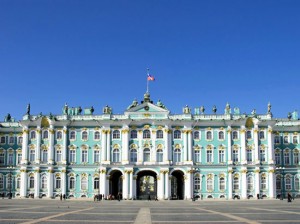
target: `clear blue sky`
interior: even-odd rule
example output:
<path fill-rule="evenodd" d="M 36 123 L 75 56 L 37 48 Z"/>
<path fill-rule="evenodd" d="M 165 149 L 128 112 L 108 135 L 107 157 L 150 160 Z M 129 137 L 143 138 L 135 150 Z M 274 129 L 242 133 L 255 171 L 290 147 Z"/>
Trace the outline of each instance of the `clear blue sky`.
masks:
<path fill-rule="evenodd" d="M 31 113 L 60 114 L 65 101 L 70 106 L 95 107 L 95 114 L 101 114 L 103 107 L 107 104 L 113 108 L 114 113 L 122 113 L 135 97 L 141 101 L 146 90 L 146 68 L 157 80 L 150 83 L 151 98 L 156 102 L 159 98 L 173 114 L 180 113 L 186 104 L 193 108 L 204 105 L 207 113 L 211 113 L 212 106 L 216 105 L 219 113 L 224 113 L 224 107 L 228 101 L 232 107 L 239 107 L 241 112 L 250 113 L 254 107 L 258 113 L 266 113 L 268 101 L 271 102 L 274 117 L 286 117 L 289 111 L 300 110 L 300 93 L 299 89 L 300 71 L 300 0 L 227 0 L 194 1 L 184 0 L 138 0 L 134 1 L 120 0 L 95 1 L 61 0 L 0 0 L 0 94 L 1 98 L 0 115 L 1 121 L 7 113 L 20 120 L 26 110 L 26 104 L 31 103 Z"/>

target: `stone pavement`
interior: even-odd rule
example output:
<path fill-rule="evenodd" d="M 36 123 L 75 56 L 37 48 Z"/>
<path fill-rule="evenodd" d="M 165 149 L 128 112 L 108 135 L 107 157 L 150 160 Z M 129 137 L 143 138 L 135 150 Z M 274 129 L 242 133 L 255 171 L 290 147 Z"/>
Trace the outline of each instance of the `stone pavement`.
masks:
<path fill-rule="evenodd" d="M 65 201 L 42 199 L 0 199 L 0 224 L 17 223 L 29 224 L 38 223 L 49 223 L 53 224 L 57 223 L 100 223 L 119 224 L 123 223 L 142 224 L 169 224 L 216 223 L 249 223 L 253 224 L 260 223 L 300 223 L 300 200 L 296 200 L 291 203 L 287 203 L 287 201 L 273 200 L 240 200 L 228 201 L 224 200 L 184 201 L 109 201 L 94 202 L 87 200 L 69 200 Z"/>

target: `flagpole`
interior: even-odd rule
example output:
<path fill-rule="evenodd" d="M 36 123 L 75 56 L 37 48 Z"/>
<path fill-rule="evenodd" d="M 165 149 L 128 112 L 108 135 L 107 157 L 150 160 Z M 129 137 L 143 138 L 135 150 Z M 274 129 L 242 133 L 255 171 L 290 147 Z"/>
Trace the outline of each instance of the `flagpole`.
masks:
<path fill-rule="evenodd" d="M 149 73 L 149 68 L 147 68 L 147 88 L 146 92 L 149 93 L 149 81 L 148 77 Z"/>

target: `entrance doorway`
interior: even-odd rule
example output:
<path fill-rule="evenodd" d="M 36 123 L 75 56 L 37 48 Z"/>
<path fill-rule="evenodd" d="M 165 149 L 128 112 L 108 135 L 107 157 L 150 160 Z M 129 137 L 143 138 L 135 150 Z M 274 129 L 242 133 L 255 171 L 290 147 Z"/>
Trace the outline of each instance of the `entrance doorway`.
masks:
<path fill-rule="evenodd" d="M 121 171 L 117 170 L 115 170 L 111 172 L 109 182 L 109 194 L 116 199 L 118 199 L 118 193 L 120 193 L 121 198 L 119 199 L 122 199 L 122 175 Z"/>
<path fill-rule="evenodd" d="M 183 200 L 184 198 L 184 173 L 181 171 L 177 170 L 172 173 L 171 184 L 171 196 L 172 200 Z"/>
<path fill-rule="evenodd" d="M 137 180 L 137 199 L 144 200 L 148 200 L 150 196 L 151 201 L 157 197 L 157 176 L 155 172 L 151 171 L 142 171 L 138 173 Z"/>

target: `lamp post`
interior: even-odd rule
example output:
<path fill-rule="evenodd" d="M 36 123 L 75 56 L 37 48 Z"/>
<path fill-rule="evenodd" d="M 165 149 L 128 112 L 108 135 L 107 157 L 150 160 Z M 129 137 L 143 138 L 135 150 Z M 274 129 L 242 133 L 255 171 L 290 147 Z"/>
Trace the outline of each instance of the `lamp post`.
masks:
<path fill-rule="evenodd" d="M 12 192 L 11 194 L 12 188 L 12 169 L 14 169 L 14 167 L 13 166 L 10 166 L 6 168 L 9 170 L 9 174 L 8 178 L 9 177 L 8 186 L 9 190 L 8 188 L 9 192 L 8 199 L 12 199 Z"/>
<path fill-rule="evenodd" d="M 276 167 L 276 170 L 278 170 L 281 176 L 281 200 L 283 200 L 284 196 L 284 188 L 283 190 L 284 184 L 284 179 L 283 175 L 284 173 L 285 167 Z"/>

